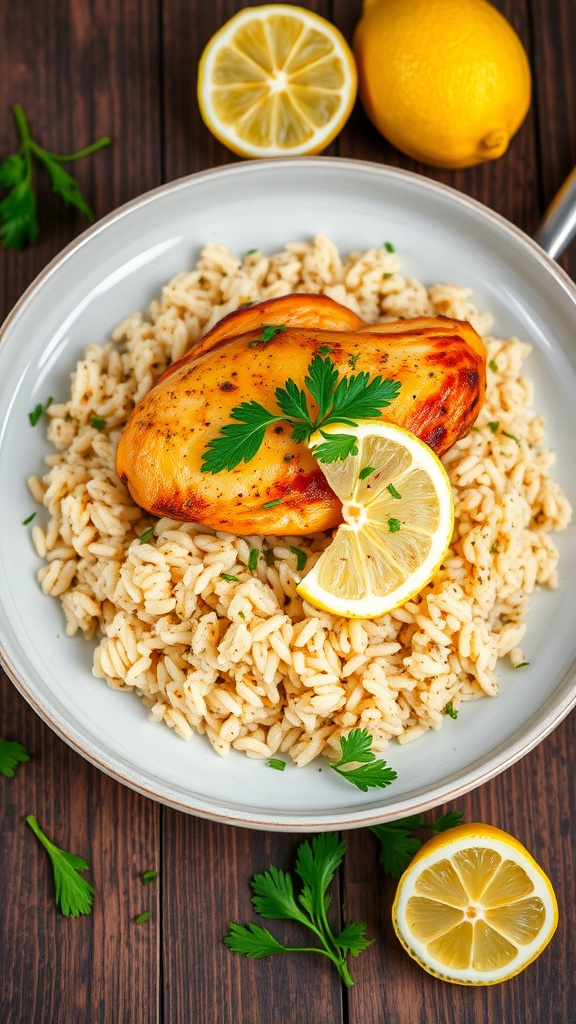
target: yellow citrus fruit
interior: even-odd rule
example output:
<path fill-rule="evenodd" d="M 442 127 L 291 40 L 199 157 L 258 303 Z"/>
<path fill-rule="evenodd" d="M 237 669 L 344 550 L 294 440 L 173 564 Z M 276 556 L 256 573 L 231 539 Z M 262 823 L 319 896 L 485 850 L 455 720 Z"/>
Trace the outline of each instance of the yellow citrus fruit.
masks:
<path fill-rule="evenodd" d="M 357 76 L 353 55 L 341 33 L 328 21 L 309 10 L 283 3 L 244 9 L 227 21 L 208 43 L 201 57 L 198 74 L 198 99 L 203 120 L 215 136 L 235 153 L 247 157 L 287 156 L 319 153 L 330 143 L 346 122 L 356 98 Z"/>
<path fill-rule="evenodd" d="M 432 450 L 409 431 L 394 424 L 378 421 L 364 421 L 355 427 L 335 425 L 324 428 L 309 439 L 312 450 L 335 434 L 354 435 L 357 452 L 342 461 L 319 464 L 330 486 L 343 503 L 343 524 L 338 527 L 329 546 L 297 587 L 298 593 L 316 607 L 340 616 L 370 618 L 381 616 L 404 603 L 423 588 L 439 567 L 451 540 L 454 520 L 452 490 L 444 467 Z"/>
<path fill-rule="evenodd" d="M 486 824 L 464 824 L 439 834 L 422 846 L 401 878 L 392 910 L 393 924 L 398 938 L 407 951 L 426 971 L 444 980 L 465 985 L 491 985 L 515 976 L 538 956 L 553 936 L 558 920 L 557 902 L 550 880 L 523 845 L 506 832 Z"/>
<path fill-rule="evenodd" d="M 363 15 L 354 34 L 354 51 L 358 67 L 360 95 L 364 108 L 377 129 L 399 149 L 414 158 L 433 165 L 452 168 L 465 167 L 502 156 L 525 117 L 530 104 L 531 78 L 528 59 L 520 39 L 504 16 L 486 0 L 365 0 Z"/>

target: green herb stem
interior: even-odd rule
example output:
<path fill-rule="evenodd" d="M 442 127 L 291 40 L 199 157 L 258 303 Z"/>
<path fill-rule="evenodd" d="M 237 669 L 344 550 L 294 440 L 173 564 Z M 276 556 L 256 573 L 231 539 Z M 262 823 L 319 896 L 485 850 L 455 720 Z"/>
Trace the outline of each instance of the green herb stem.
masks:
<path fill-rule="evenodd" d="M 260 917 L 276 920 L 291 920 L 307 928 L 319 940 L 320 946 L 285 946 L 265 928 L 257 924 L 242 925 L 232 922 L 223 941 L 231 951 L 252 958 L 260 958 L 283 952 L 308 952 L 320 954 L 332 961 L 345 985 L 350 988 L 354 983 L 347 965 L 348 955 L 356 956 L 370 945 L 372 940 L 366 939 L 366 925 L 360 921 L 350 923 L 335 938 L 327 918 L 327 911 L 330 904 L 329 887 L 343 858 L 346 844 L 333 833 L 324 833 L 300 844 L 296 856 L 295 873 L 302 884 L 301 890 L 296 894 L 292 875 L 272 866 L 266 872 L 254 876 L 251 881 L 253 907 Z"/>
<path fill-rule="evenodd" d="M 84 859 L 58 847 L 47 837 L 38 824 L 34 815 L 28 815 L 25 819 L 26 823 L 31 829 L 48 854 L 53 870 L 55 893 L 55 902 L 65 916 L 89 915 L 92 910 L 92 903 L 95 890 L 91 885 L 79 872 L 89 870 L 89 865 Z"/>
<path fill-rule="evenodd" d="M 362 371 L 352 376 L 340 376 L 333 359 L 316 354 L 312 357 L 304 381 L 309 395 L 316 407 L 315 415 L 309 408 L 307 394 L 289 377 L 284 387 L 276 388 L 274 395 L 281 414 L 277 415 L 255 401 L 245 402 L 231 410 L 230 417 L 234 422 L 225 424 L 218 435 L 210 440 L 202 456 L 202 472 L 218 473 L 224 470 L 231 471 L 242 462 L 249 463 L 261 448 L 267 428 L 278 422 L 286 422 L 292 426 L 291 440 L 300 443 L 309 442 L 311 437 L 319 431 L 325 442 L 314 445 L 314 455 L 319 462 L 328 463 L 345 460 L 351 454 L 356 455 L 358 451 L 355 436 L 345 433 L 326 433 L 322 428 L 335 424 L 356 427 L 361 420 L 381 417 L 383 409 L 396 399 L 401 388 L 401 382 L 378 375 L 371 380 L 368 372 Z"/>
<path fill-rule="evenodd" d="M 76 161 L 92 154 L 112 144 L 112 139 L 107 136 L 101 138 L 81 149 L 68 154 L 59 154 L 42 147 L 31 138 L 28 122 L 21 104 L 14 104 L 12 110 L 22 142 L 22 153 L 26 158 L 31 172 L 30 152 L 32 152 L 42 159 L 44 157 L 59 163 L 64 163 Z"/>
<path fill-rule="evenodd" d="M 78 181 L 64 169 L 62 165 L 90 155 L 110 144 L 112 140 L 107 136 L 81 149 L 68 154 L 58 154 L 44 148 L 32 139 L 28 122 L 22 106 L 16 103 L 12 109 L 20 144 L 17 152 L 7 157 L 0 165 L 0 189 L 9 191 L 0 201 L 0 245 L 19 250 L 27 243 L 32 243 L 38 235 L 38 225 L 34 184 L 34 162 L 39 162 L 49 175 L 53 192 L 57 194 L 67 203 L 84 213 L 89 219 L 93 219 L 93 213 L 83 196 Z"/>
<path fill-rule="evenodd" d="M 342 962 L 342 954 L 338 947 L 327 917 L 327 909 L 326 900 L 322 900 L 318 917 L 318 925 L 325 938 L 326 943 L 332 950 L 336 962 Z"/>
<path fill-rule="evenodd" d="M 12 106 L 12 111 L 15 119 L 24 149 L 28 148 L 31 141 L 28 123 L 23 108 L 19 103 Z"/>
<path fill-rule="evenodd" d="M 113 141 L 110 137 L 105 136 L 87 146 L 82 149 L 69 154 L 58 154 L 43 148 L 30 139 L 30 148 L 40 159 L 45 158 L 58 163 L 67 163 L 76 161 L 84 158 L 110 145 Z"/>

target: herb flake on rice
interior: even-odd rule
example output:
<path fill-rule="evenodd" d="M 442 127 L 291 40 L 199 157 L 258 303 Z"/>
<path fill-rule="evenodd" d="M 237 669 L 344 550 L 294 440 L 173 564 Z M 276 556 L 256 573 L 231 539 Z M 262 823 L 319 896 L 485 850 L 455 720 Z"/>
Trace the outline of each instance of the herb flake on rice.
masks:
<path fill-rule="evenodd" d="M 67 632 L 96 640 L 93 673 L 113 687 L 136 690 L 155 721 L 162 721 L 184 738 L 203 733 L 221 756 L 233 748 L 269 761 L 285 753 L 301 766 L 323 753 L 337 761 L 341 737 L 356 728 L 369 731 L 374 751 L 384 750 L 392 738 L 404 743 L 444 724 L 446 708 L 498 692 L 496 668 L 499 657 L 521 665 L 529 596 L 537 585 L 557 586 L 557 552 L 549 533 L 566 528 L 572 510 L 558 485 L 549 477 L 554 455 L 543 447 L 544 424 L 533 408 L 532 384 L 521 372 L 530 347 L 520 341 L 489 338 L 492 320 L 472 307 L 467 289 L 446 285 L 426 286 L 402 275 L 397 254 L 384 246 L 342 258 L 333 243 L 320 235 L 311 242 L 290 243 L 273 256 L 238 257 L 216 244 L 206 245 L 195 268 L 171 280 L 146 313 L 128 316 L 105 346 L 90 344 L 72 374 L 70 399 L 44 408 L 55 453 L 48 456 L 46 475 L 28 480 L 32 494 L 50 513 L 47 527 L 32 526 L 32 538 L 43 564 L 38 576 L 43 591 L 62 600 Z M 238 537 L 163 518 L 151 530 L 150 517 L 135 505 L 114 472 L 116 444 L 130 412 L 167 366 L 186 352 L 213 324 L 240 305 L 296 291 L 325 293 L 369 321 L 441 314 L 469 320 L 486 340 L 489 364 L 497 367 L 475 428 L 442 457 L 454 490 L 456 523 L 452 545 L 440 572 L 414 600 L 377 620 L 339 620 L 302 603 L 295 590 L 303 567 L 311 568 L 330 537 Z"/>

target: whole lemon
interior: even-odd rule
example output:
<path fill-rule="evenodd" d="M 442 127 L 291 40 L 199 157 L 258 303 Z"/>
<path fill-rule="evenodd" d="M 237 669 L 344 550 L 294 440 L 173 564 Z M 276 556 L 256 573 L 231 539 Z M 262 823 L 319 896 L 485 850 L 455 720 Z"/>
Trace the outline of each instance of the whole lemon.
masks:
<path fill-rule="evenodd" d="M 508 21 L 486 0 L 365 0 L 363 14 L 355 32 L 354 51 L 358 67 L 361 102 L 374 125 L 393 145 L 415 159 L 440 167 L 465 167 L 502 156 L 525 117 L 530 104 L 531 82 L 529 62 L 522 43 Z"/>

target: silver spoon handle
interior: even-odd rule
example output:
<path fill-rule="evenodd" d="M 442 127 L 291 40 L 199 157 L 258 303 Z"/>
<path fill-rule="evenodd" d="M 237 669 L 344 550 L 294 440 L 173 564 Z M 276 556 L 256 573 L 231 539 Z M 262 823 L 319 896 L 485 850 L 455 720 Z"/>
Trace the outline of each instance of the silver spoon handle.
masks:
<path fill-rule="evenodd" d="M 560 256 L 576 234 L 576 169 L 575 167 L 556 195 L 545 214 L 534 236 L 537 243 L 553 258 Z"/>

